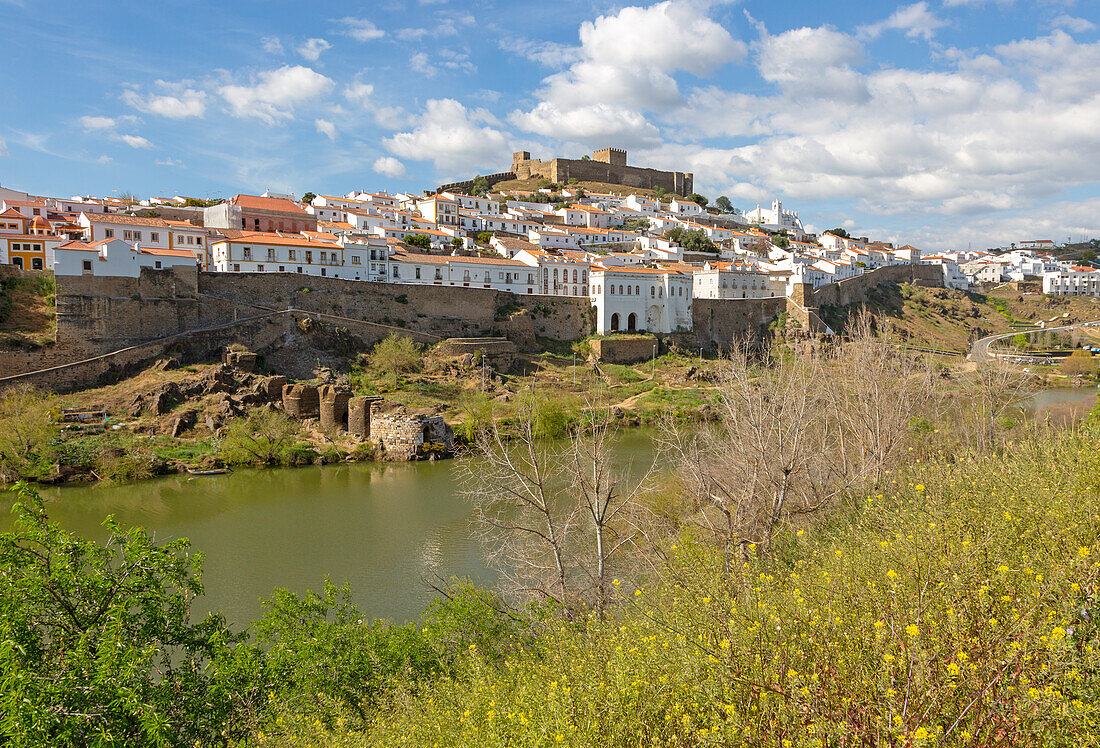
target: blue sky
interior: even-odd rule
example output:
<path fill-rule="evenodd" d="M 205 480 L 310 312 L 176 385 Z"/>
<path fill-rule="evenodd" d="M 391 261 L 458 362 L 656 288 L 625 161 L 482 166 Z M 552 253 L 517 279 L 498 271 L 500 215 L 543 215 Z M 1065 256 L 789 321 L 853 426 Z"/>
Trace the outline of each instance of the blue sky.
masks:
<path fill-rule="evenodd" d="M 778 196 L 814 230 L 843 225 L 857 233 L 934 248 L 997 245 L 1024 239 L 1100 236 L 1100 33 L 1096 2 L 1048 0 L 927 0 L 915 3 L 667 0 L 657 3 L 393 0 L 365 3 L 166 0 L 162 3 L 1 0 L 0 79 L 0 185 L 51 195 L 106 194 L 221 196 L 269 189 L 340 194 L 353 189 L 425 190 L 451 178 L 505 170 L 513 150 L 575 157 L 607 144 L 627 147 L 633 164 L 695 172 L 697 191 L 749 208 Z"/>

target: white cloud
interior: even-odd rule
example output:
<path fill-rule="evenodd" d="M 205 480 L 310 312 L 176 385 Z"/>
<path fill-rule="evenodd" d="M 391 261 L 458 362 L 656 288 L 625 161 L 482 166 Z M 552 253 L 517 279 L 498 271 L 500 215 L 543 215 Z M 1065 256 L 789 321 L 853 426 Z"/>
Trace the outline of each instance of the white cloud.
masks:
<path fill-rule="evenodd" d="M 113 158 L 107 155 L 101 155 L 96 159 L 97 163 L 104 165 L 109 164 L 113 162 Z"/>
<path fill-rule="evenodd" d="M 86 130 L 93 131 L 114 129 L 117 123 L 115 119 L 109 117 L 97 116 L 82 116 L 79 121 L 80 125 Z"/>
<path fill-rule="evenodd" d="M 433 77 L 436 71 L 430 66 L 428 55 L 423 52 L 417 52 L 410 56 L 409 63 L 411 69 L 421 73 L 429 77 Z"/>
<path fill-rule="evenodd" d="M 143 136 L 124 134 L 117 137 L 118 139 L 135 149 L 151 149 L 154 147 L 152 143 Z"/>
<path fill-rule="evenodd" d="M 933 38 L 937 29 L 945 26 L 947 22 L 937 16 L 929 10 L 928 3 L 923 0 L 911 5 L 899 7 L 891 16 L 881 21 L 859 27 L 859 31 L 862 36 L 873 39 L 879 37 L 884 31 L 891 30 L 902 31 L 908 38 L 921 38 L 928 40 Z"/>
<path fill-rule="evenodd" d="M 232 113 L 238 117 L 255 117 L 270 124 L 280 119 L 292 119 L 294 107 L 303 104 L 326 94 L 333 89 L 335 84 L 332 80 L 308 67 L 287 65 L 275 70 L 263 71 L 254 76 L 252 85 L 223 85 L 218 92 L 230 106 Z"/>
<path fill-rule="evenodd" d="M 0 157 L 7 156 L 8 154 L 6 141 L 2 138 L 0 138 Z"/>
<path fill-rule="evenodd" d="M 322 38 L 310 38 L 305 42 L 297 47 L 298 54 L 310 61 L 316 62 L 322 53 L 327 50 L 332 48 L 333 44 Z"/>
<path fill-rule="evenodd" d="M 133 89 L 125 91 L 122 95 L 122 100 L 138 111 L 174 119 L 181 119 L 191 117 L 203 117 L 205 113 L 207 94 L 203 91 L 192 88 L 183 83 L 174 83 L 158 80 L 155 85 L 169 93 L 143 95 Z"/>
<path fill-rule="evenodd" d="M 377 173 L 393 178 L 404 178 L 406 171 L 404 164 L 396 158 L 390 157 L 380 157 L 374 163 L 372 168 Z"/>
<path fill-rule="evenodd" d="M 397 156 L 411 160 L 431 160 L 437 169 L 449 176 L 457 176 L 470 171 L 499 166 L 500 159 L 510 152 L 508 135 L 492 126 L 497 120 L 485 109 L 469 109 L 454 99 L 432 99 L 427 102 L 424 112 L 416 119 L 417 126 L 410 131 L 397 133 L 383 141 L 386 148 Z"/>
<path fill-rule="evenodd" d="M 510 54 L 515 54 L 548 67 L 555 68 L 562 67 L 568 62 L 575 60 L 580 51 L 579 47 L 567 45 L 555 42 L 538 41 L 520 37 L 506 36 L 499 40 L 500 50 Z"/>
<path fill-rule="evenodd" d="M 277 55 L 284 55 L 284 48 L 279 38 L 274 36 L 268 36 L 261 39 L 261 45 L 264 50 L 270 54 Z"/>
<path fill-rule="evenodd" d="M 379 104 L 373 100 L 374 85 L 355 79 L 343 89 L 343 95 L 348 102 L 357 106 L 370 114 L 378 125 L 390 129 L 395 129 L 405 126 L 407 120 L 401 107 L 392 107 Z"/>
<path fill-rule="evenodd" d="M 765 34 L 752 46 L 757 55 L 756 64 L 761 75 L 765 80 L 779 85 L 790 94 L 808 98 L 823 98 L 851 103 L 865 101 L 868 96 L 863 80 L 853 67 L 864 61 L 863 45 L 851 36 L 827 27 L 809 28 L 803 27 L 772 36 Z"/>
<path fill-rule="evenodd" d="M 372 21 L 366 19 L 353 17 L 344 17 L 337 22 L 346 27 L 343 32 L 351 38 L 361 42 L 365 42 L 379 39 L 385 36 L 385 32 L 377 27 Z"/>
<path fill-rule="evenodd" d="M 1000 5 L 1005 6 L 1013 4 L 1015 0 L 944 0 L 943 7 L 958 7 L 962 6 L 975 7 L 981 6 L 991 2 Z M 1072 3 L 1076 0 L 1068 0 Z"/>
<path fill-rule="evenodd" d="M 1067 14 L 1062 14 L 1053 19 L 1050 25 L 1054 28 L 1063 28 L 1072 33 L 1084 33 L 1095 29 L 1096 25 L 1092 22 L 1083 18 L 1071 16 Z"/>
<path fill-rule="evenodd" d="M 332 141 L 336 140 L 337 131 L 334 123 L 328 120 L 317 118 L 314 123 L 317 132 L 326 136 Z"/>
<path fill-rule="evenodd" d="M 681 71 L 704 77 L 723 65 L 744 58 L 747 47 L 706 14 L 707 4 L 693 0 L 666 0 L 648 7 L 627 7 L 614 14 L 581 24 L 579 58 L 566 70 L 547 77 L 536 94 L 540 100 L 531 110 L 512 112 L 511 120 L 528 131 L 544 134 L 578 120 L 571 128 L 576 137 L 590 143 L 624 137 L 638 143 L 653 139 L 656 128 L 645 119 L 644 112 L 668 112 L 684 102 L 673 74 Z M 599 125 L 595 118 L 601 113 L 613 113 L 616 118 Z"/>
<path fill-rule="evenodd" d="M 164 159 L 158 159 L 154 161 L 155 165 L 164 166 L 174 168 L 184 168 L 182 161 L 170 158 L 166 158 Z"/>

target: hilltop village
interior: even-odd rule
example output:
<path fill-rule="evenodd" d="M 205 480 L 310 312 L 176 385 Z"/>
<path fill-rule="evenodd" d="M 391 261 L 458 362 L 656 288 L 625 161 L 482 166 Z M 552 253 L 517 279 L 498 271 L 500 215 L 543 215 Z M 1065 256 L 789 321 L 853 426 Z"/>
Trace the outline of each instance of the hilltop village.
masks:
<path fill-rule="evenodd" d="M 849 235 L 840 228 L 818 234 L 806 231 L 798 214 L 777 201 L 743 211 L 722 196 L 713 203 L 693 192 L 693 174 L 627 166 L 625 151 L 608 147 L 582 159 L 533 160 L 527 152 L 514 153 L 512 171 L 445 186 L 422 194 L 351 191 L 343 195 L 238 194 L 218 203 L 183 197 L 137 199 L 34 196 L 0 187 L 0 264 L 23 270 L 52 270 L 60 281 L 67 277 L 138 278 L 142 271 L 188 266 L 219 274 L 288 274 L 372 282 L 490 289 L 524 295 L 588 298 L 595 311 L 595 332 L 642 331 L 661 334 L 691 330 L 693 299 L 762 299 L 790 296 L 797 285 L 817 288 L 891 265 L 935 265 L 941 269 L 943 287 L 965 290 L 972 285 L 1041 278 L 1045 294 L 1100 296 L 1100 270 L 1055 259 L 1052 240 L 1022 241 L 1000 254 L 984 251 L 924 252 L 915 247 Z M 638 187 L 638 191 L 587 191 L 578 185 L 583 180 Z M 528 190 L 496 186 L 518 178 L 534 183 Z"/>

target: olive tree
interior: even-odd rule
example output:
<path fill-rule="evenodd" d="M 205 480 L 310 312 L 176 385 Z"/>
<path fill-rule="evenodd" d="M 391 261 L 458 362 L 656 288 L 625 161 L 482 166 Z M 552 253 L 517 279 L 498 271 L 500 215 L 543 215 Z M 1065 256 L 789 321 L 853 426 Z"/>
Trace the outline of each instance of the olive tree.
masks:
<path fill-rule="evenodd" d="M 370 358 L 370 366 L 380 373 L 392 374 L 395 389 L 398 385 L 398 378 L 401 373 L 415 371 L 419 366 L 422 353 L 420 346 L 409 337 L 394 333 L 376 344 Z"/>

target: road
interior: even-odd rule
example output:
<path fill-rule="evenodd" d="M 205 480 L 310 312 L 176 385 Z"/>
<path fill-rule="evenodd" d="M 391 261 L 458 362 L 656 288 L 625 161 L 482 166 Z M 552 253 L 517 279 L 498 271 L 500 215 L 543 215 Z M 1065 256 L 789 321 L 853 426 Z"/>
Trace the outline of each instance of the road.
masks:
<path fill-rule="evenodd" d="M 1048 332 L 1068 330 L 1080 327 L 1100 326 L 1100 321 L 1091 321 L 1089 322 L 1080 322 L 1065 326 L 1046 328 L 1035 328 L 1031 330 L 1023 330 L 989 336 L 979 339 L 973 344 L 967 357 L 970 361 L 983 361 L 990 360 L 994 357 L 989 353 L 989 346 L 996 341 L 1013 337 L 1021 333 L 1026 334 L 1034 332 Z"/>

